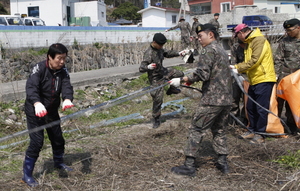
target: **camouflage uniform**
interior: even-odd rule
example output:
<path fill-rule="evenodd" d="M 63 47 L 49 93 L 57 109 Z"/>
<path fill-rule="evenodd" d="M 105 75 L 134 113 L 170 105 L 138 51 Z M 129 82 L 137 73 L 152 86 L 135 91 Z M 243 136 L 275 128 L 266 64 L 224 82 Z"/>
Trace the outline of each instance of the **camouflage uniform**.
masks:
<path fill-rule="evenodd" d="M 189 82 L 203 81 L 202 92 L 202 97 L 199 106 L 196 110 L 189 128 L 189 132 L 187 145 L 185 149 L 185 155 L 187 156 L 196 158 L 196 154 L 200 147 L 200 144 L 208 129 L 211 129 L 213 136 L 213 148 L 218 155 L 228 155 L 224 125 L 227 121 L 232 102 L 232 82 L 230 73 L 228 56 L 226 52 L 218 42 L 214 41 L 202 49 L 200 53 L 198 66 L 195 72 L 188 77 Z"/>
<path fill-rule="evenodd" d="M 165 81 L 173 78 L 182 77 L 184 76 L 184 72 L 176 70 L 171 68 L 167 69 L 168 68 L 163 67 L 163 61 L 164 57 L 170 58 L 173 57 L 179 56 L 178 52 L 174 51 L 173 50 L 169 51 L 162 49 L 158 49 L 160 50 L 153 48 L 150 44 L 150 47 L 145 51 L 144 56 L 139 69 L 140 72 L 147 72 L 148 74 L 148 79 L 150 83 L 152 88 L 163 84 L 167 82 Z M 150 92 L 151 97 L 152 95 L 153 101 L 153 105 L 152 114 L 153 118 L 159 117 L 161 114 L 161 106 L 163 102 L 164 89 L 163 87 L 156 90 Z M 152 63 L 156 63 L 156 68 L 153 70 L 149 70 L 147 66 Z"/>
<path fill-rule="evenodd" d="M 213 18 L 214 19 L 212 19 L 208 22 L 213 25 L 217 30 L 219 32 L 220 25 L 218 21 L 219 20 L 217 20 Z"/>
<path fill-rule="evenodd" d="M 191 36 L 193 36 L 194 40 L 193 38 L 192 44 L 193 48 L 199 50 L 200 44 L 198 38 L 198 34 L 196 32 L 196 27 L 201 24 L 199 22 L 198 20 L 194 22 L 193 21 L 191 32 Z"/>
<path fill-rule="evenodd" d="M 278 76 L 278 82 L 283 78 L 288 75 L 300 69 L 300 39 L 294 38 L 287 36 L 281 40 L 278 46 L 275 56 L 275 67 L 276 73 Z M 295 132 L 297 129 L 291 110 L 288 104 L 284 99 L 279 98 L 277 99 L 278 103 L 278 115 L 281 116 L 281 113 L 283 109 L 284 103 L 285 103 L 287 122 L 287 124 L 290 128 L 292 132 Z"/>
<path fill-rule="evenodd" d="M 179 28 L 181 31 L 181 50 L 183 50 L 189 47 L 190 45 L 190 40 L 191 28 L 189 23 L 185 21 L 180 21 L 177 25 L 168 29 L 168 31 L 173 30 Z"/>

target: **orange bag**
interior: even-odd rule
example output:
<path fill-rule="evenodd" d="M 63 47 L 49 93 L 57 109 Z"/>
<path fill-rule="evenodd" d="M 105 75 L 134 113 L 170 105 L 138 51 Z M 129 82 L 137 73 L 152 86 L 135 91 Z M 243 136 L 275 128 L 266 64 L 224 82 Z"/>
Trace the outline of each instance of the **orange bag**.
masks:
<path fill-rule="evenodd" d="M 300 94 L 300 70 L 297 70 L 297 71 L 283 78 L 279 83 L 277 89 L 277 96 L 287 101 L 290 107 L 296 124 L 299 129 L 300 127 L 300 100 L 298 97 Z"/>
<path fill-rule="evenodd" d="M 265 108 L 272 112 L 268 114 L 268 121 L 266 129 L 266 133 L 273 133 L 280 134 L 284 134 L 284 128 L 281 122 L 279 117 L 277 117 L 278 113 L 278 107 L 276 96 L 276 84 L 274 84 L 272 91 L 272 93 L 270 99 L 270 108 Z M 244 81 L 244 86 L 245 92 L 247 92 L 248 94 L 249 82 L 245 81 Z M 246 108 L 247 104 L 248 96 L 245 95 L 244 97 L 245 109 L 246 110 L 245 112 L 248 119 L 248 117 Z M 279 137 L 287 137 L 283 135 Z M 274 114 L 276 115 L 273 115 Z M 249 127 L 249 124 L 248 125 Z"/>

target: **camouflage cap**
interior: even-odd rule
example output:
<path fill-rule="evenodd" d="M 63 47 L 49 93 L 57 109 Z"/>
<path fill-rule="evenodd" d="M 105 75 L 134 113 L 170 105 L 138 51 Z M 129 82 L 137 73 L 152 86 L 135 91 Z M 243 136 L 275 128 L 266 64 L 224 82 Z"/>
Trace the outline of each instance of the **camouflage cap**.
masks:
<path fill-rule="evenodd" d="M 212 24 L 208 23 L 207 23 L 203 25 L 201 24 L 196 27 L 196 33 L 198 34 L 200 32 L 207 30 L 212 31 L 216 31 L 216 29 Z"/>
<path fill-rule="evenodd" d="M 300 27 L 300 21 L 298 19 L 294 18 L 294 19 L 287 20 L 283 23 L 283 27 L 286 29 L 287 28 L 294 27 L 292 26 L 299 25 Z"/>
<path fill-rule="evenodd" d="M 184 20 L 186 19 L 184 17 L 180 17 L 179 21 Z"/>

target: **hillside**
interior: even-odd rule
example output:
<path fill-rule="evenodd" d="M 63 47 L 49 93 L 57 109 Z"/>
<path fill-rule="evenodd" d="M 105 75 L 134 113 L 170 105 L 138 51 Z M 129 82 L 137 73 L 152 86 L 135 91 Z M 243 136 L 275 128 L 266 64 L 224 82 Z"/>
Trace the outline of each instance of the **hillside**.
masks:
<path fill-rule="evenodd" d="M 8 12 L 10 12 L 10 0 L 1 0 L 1 2 L 0 2 L 7 11 Z"/>

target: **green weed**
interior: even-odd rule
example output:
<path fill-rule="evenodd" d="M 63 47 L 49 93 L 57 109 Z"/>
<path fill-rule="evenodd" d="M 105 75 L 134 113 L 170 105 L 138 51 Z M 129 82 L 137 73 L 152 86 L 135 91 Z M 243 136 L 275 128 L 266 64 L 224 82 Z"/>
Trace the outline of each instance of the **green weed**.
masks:
<path fill-rule="evenodd" d="M 19 171 L 19 167 L 22 166 L 22 161 L 20 160 L 10 160 L 9 163 L 7 163 L 0 165 L 0 171 L 3 172 L 17 172 Z"/>
<path fill-rule="evenodd" d="M 86 94 L 84 90 L 77 89 L 79 90 L 75 90 L 74 97 L 75 100 L 84 100 L 86 95 Z"/>
<path fill-rule="evenodd" d="M 143 73 L 143 74 L 139 76 L 139 78 L 133 80 L 127 84 L 126 83 L 125 89 L 132 89 L 133 87 L 135 88 L 139 88 L 144 87 L 148 85 L 150 85 L 148 80 L 148 76 L 147 73 Z"/>
<path fill-rule="evenodd" d="M 289 168 L 296 169 L 300 168 L 300 150 L 299 150 L 295 152 L 294 153 L 290 151 L 288 151 L 288 155 L 279 156 L 278 159 L 271 161 L 274 162 L 278 163 L 284 166 L 285 167 Z"/>

